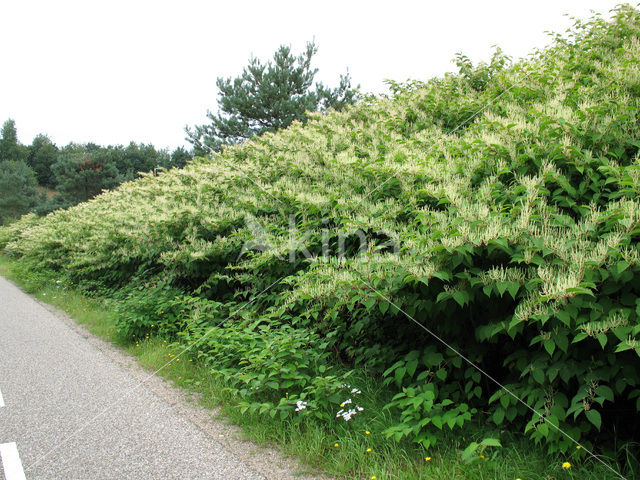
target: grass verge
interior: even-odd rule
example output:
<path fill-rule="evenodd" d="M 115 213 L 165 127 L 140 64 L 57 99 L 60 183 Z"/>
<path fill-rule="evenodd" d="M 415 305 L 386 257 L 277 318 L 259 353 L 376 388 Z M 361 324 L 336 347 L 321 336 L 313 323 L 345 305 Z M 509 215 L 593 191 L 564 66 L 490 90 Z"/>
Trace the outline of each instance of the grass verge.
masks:
<path fill-rule="evenodd" d="M 87 297 L 70 285 L 60 284 L 53 275 L 38 274 L 24 270 L 10 258 L 0 255 L 0 275 L 12 280 L 31 295 L 64 311 L 94 334 L 116 344 L 137 357 L 140 364 L 153 371 L 165 365 L 169 359 L 174 358 L 159 374 L 182 388 L 200 393 L 204 407 L 212 408 L 220 406 L 222 415 L 232 422 L 241 426 L 245 434 L 257 443 L 275 445 L 286 454 L 294 456 L 310 469 L 317 469 L 339 478 L 366 479 L 444 479 L 489 480 L 542 479 L 549 480 L 576 479 L 599 480 L 619 477 L 594 460 L 585 457 L 578 448 L 570 458 L 546 454 L 518 432 L 496 431 L 495 427 L 485 426 L 477 428 L 477 435 L 462 437 L 452 434 L 442 445 L 427 452 L 411 444 L 393 442 L 381 434 L 393 421 L 383 409 L 387 395 L 380 383 L 364 375 L 357 379 L 363 396 L 357 400 L 371 413 L 365 423 L 358 421 L 321 425 L 316 422 L 298 423 L 240 412 L 236 406 L 239 399 L 230 394 L 221 378 L 213 374 L 207 366 L 185 356 L 175 357 L 185 346 L 158 337 L 148 338 L 137 343 L 128 341 L 119 336 L 115 326 L 114 300 Z M 462 451 L 473 440 L 479 441 L 488 436 L 500 437 L 504 447 L 477 452 L 470 464 L 462 460 Z M 571 468 L 562 468 L 566 461 L 570 463 Z M 635 472 L 626 472 L 630 479 Z"/>

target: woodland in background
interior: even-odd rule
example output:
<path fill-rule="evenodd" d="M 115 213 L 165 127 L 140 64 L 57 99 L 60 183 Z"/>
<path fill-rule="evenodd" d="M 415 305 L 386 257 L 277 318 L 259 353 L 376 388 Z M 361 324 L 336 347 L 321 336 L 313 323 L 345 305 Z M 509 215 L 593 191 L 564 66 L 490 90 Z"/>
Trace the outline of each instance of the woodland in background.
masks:
<path fill-rule="evenodd" d="M 31 211 L 43 215 L 60 208 L 66 208 L 91 199 L 105 190 L 112 189 L 124 182 L 136 179 L 140 172 L 149 172 L 156 168 L 184 167 L 193 155 L 181 146 L 171 152 L 157 149 L 151 145 L 131 143 L 127 146 L 100 146 L 92 143 L 82 144 L 71 143 L 59 149 L 46 135 L 38 134 L 30 145 L 22 145 L 18 140 L 15 122 L 9 118 L 4 123 L 0 132 L 0 225 L 8 223 Z"/>

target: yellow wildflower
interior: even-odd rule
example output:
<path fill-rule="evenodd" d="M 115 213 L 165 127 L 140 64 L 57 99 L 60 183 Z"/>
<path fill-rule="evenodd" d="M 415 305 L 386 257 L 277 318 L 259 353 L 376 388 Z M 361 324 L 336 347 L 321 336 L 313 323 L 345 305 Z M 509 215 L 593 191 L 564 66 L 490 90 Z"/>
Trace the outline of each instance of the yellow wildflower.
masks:
<path fill-rule="evenodd" d="M 431 457 L 425 457 L 425 461 L 429 462 L 430 460 L 431 462 Z"/>
<path fill-rule="evenodd" d="M 368 453 L 372 451 L 372 449 L 371 448 L 367 448 L 366 451 L 367 453 L 368 451 Z"/>
<path fill-rule="evenodd" d="M 562 464 L 562 468 L 565 469 L 569 469 L 571 468 L 571 464 L 569 462 L 565 462 Z"/>

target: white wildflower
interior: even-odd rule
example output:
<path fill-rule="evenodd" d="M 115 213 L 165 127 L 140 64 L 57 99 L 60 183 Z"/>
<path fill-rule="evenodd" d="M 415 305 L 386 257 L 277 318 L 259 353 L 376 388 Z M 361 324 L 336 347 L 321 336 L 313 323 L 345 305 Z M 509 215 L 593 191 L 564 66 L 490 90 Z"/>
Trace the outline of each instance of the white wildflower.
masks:
<path fill-rule="evenodd" d="M 353 416 L 360 412 L 364 410 L 364 408 L 359 406 L 355 406 L 355 408 L 347 410 L 342 409 L 337 412 L 336 417 L 337 418 L 342 417 L 345 421 L 349 421 Z"/>
<path fill-rule="evenodd" d="M 298 412 L 307 408 L 308 403 L 300 400 L 296 402 L 296 407 L 295 411 Z"/>

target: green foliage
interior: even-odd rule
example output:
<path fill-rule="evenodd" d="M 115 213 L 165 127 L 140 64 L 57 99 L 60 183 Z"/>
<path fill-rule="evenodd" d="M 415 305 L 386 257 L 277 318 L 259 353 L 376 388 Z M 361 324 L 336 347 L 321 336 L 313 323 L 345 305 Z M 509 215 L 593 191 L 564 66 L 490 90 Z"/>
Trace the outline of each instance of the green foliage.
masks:
<path fill-rule="evenodd" d="M 9 119 L 4 122 L 0 131 L 0 162 L 5 161 L 21 162 L 27 160 L 27 149 L 19 143 L 17 137 L 17 131 L 14 120 Z"/>
<path fill-rule="evenodd" d="M 105 152 L 98 150 L 87 149 L 80 147 L 64 148 L 52 168 L 56 181 L 56 189 L 65 201 L 74 204 L 89 200 L 106 189 L 112 188 L 121 182 L 121 177 L 117 168 L 109 159 Z"/>
<path fill-rule="evenodd" d="M 39 185 L 51 188 L 55 187 L 55 179 L 51 167 L 57 161 L 58 149 L 47 136 L 42 134 L 35 137 L 29 149 L 28 164 L 34 170 Z"/>
<path fill-rule="evenodd" d="M 159 165 L 166 168 L 174 167 L 177 168 L 183 168 L 191 161 L 193 157 L 192 153 L 188 152 L 184 147 L 179 147 L 171 152 L 169 162 L 168 164 L 163 164 L 162 162 L 158 162 Z"/>
<path fill-rule="evenodd" d="M 236 322 L 226 322 L 222 320 L 212 326 L 210 321 L 203 326 L 192 328 L 181 335 L 187 346 L 202 339 L 193 349 L 212 371 L 226 380 L 230 392 L 241 398 L 239 405 L 243 412 L 266 414 L 284 419 L 295 417 L 311 417 L 325 421 L 336 419 L 336 412 L 340 411 L 341 403 L 348 399 L 349 389 L 346 383 L 348 374 L 340 373 L 337 368 L 331 365 L 331 353 L 326 349 L 328 342 L 319 335 L 281 323 L 276 319 L 247 319 Z"/>
<path fill-rule="evenodd" d="M 286 393 L 315 402 L 326 401 L 316 411 L 329 413 L 342 375 L 352 367 L 366 370 L 392 392 L 385 409 L 394 421 L 384 432 L 390 438 L 432 448 L 451 430 L 462 434 L 475 424 L 489 423 L 500 429 L 516 429 L 553 451 L 568 451 L 575 446 L 556 426 L 587 447 L 612 445 L 635 438 L 640 405 L 640 197 L 640 121 L 640 12 L 629 7 L 620 7 L 610 23 L 596 17 L 529 59 L 508 67 L 498 56 L 494 66 L 468 67 L 462 60 L 461 74 L 394 87 L 392 97 L 362 101 L 347 111 L 312 115 L 306 126 L 298 123 L 156 177 L 148 175 L 88 202 L 9 231 L 0 228 L 0 246 L 35 269 L 61 271 L 88 292 L 132 292 L 141 285 L 155 286 L 122 322 L 123 332 L 136 337 L 147 334 L 171 307 L 166 333 L 187 342 L 198 341 L 193 351 L 230 382 L 231 388 L 246 399 L 247 412 L 292 416 Z M 189 305 L 213 302 L 210 312 Z M 369 239 L 362 250 L 356 241 L 361 235 Z M 508 391 L 475 368 L 480 367 Z M 321 372 L 319 362 L 334 366 Z"/>
<path fill-rule="evenodd" d="M 357 95 L 351 88 L 350 75 L 341 76 L 339 86 L 334 89 L 328 88 L 319 83 L 312 89 L 314 79 L 317 69 L 311 69 L 311 61 L 318 48 L 312 43 L 308 43 L 305 51 L 297 57 L 292 54 L 290 47 L 283 45 L 275 52 L 273 59 L 265 64 L 253 57 L 239 78 L 217 78 L 217 86 L 219 90 L 219 114 L 206 113 L 212 123 L 194 127 L 193 131 L 187 128 L 188 141 L 193 144 L 198 154 L 204 154 L 211 150 L 220 151 L 224 145 L 236 144 L 255 136 L 285 128 L 295 121 L 306 122 L 308 117 L 307 112 L 324 111 L 330 108 L 339 110 L 356 101 Z"/>
<path fill-rule="evenodd" d="M 0 164 L 0 225 L 29 212 L 36 202 L 36 181 L 34 173 L 24 161 L 2 161 Z"/>
<path fill-rule="evenodd" d="M 477 91 L 484 91 L 490 85 L 491 79 L 506 68 L 511 62 L 511 58 L 504 54 L 500 48 L 497 47 L 489 63 L 482 62 L 478 65 L 474 66 L 472 62 L 466 55 L 459 53 L 456 55 L 455 62 L 459 69 L 459 75 L 468 82 L 471 87 Z"/>

